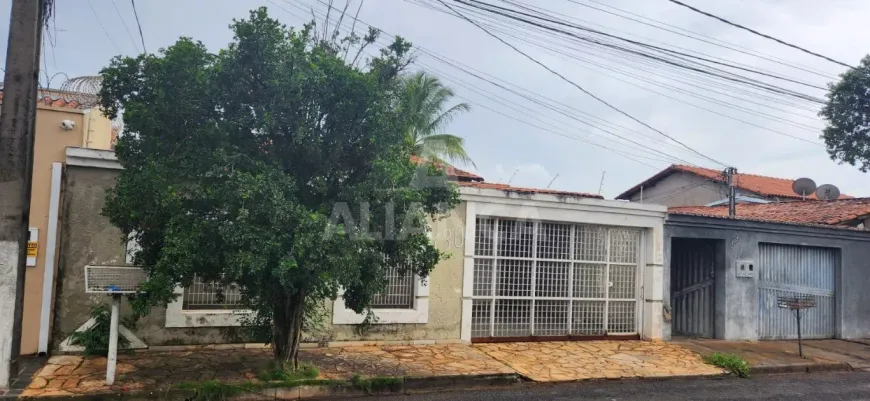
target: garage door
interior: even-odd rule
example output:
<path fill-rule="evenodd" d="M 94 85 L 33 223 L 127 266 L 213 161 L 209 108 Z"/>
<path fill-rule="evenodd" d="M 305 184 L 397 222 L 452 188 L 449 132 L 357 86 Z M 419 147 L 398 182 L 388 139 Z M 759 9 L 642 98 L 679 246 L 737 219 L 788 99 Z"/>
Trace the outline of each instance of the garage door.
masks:
<path fill-rule="evenodd" d="M 759 275 L 759 338 L 764 339 L 797 339 L 796 319 L 789 309 L 782 309 L 777 307 L 777 298 L 783 296 L 810 295 L 816 299 L 817 307 L 806 310 L 802 317 L 801 329 L 803 338 L 833 338 L 835 334 L 835 276 L 839 252 L 835 249 L 829 248 L 796 246 L 773 244 L 760 244 Z"/>
<path fill-rule="evenodd" d="M 640 231 L 620 228 L 477 217 L 476 224 L 472 311 L 472 341 L 547 339 L 575 336 L 599 336 L 607 334 L 637 334 Z"/>

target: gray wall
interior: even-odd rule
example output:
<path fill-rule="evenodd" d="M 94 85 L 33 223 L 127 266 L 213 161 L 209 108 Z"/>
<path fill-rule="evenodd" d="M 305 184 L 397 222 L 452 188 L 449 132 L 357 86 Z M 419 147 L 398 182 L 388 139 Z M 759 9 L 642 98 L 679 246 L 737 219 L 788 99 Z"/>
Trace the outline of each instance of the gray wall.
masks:
<path fill-rule="evenodd" d="M 694 174 L 677 171 L 651 186 L 643 188 L 643 200 L 641 201 L 640 191 L 631 197 L 630 201 L 665 205 L 670 207 L 677 206 L 702 206 L 727 197 L 727 187 L 723 184 L 704 179 Z M 738 195 L 758 196 L 751 193 L 737 190 Z"/>
<path fill-rule="evenodd" d="M 665 228 L 664 261 L 664 280 L 665 302 L 670 308 L 670 271 L 671 239 L 676 237 L 691 238 L 706 238 L 720 240 L 724 247 L 724 260 L 722 264 L 717 263 L 716 286 L 716 337 L 729 340 L 758 340 L 758 277 L 737 279 L 734 269 L 734 260 L 748 260 L 757 261 L 759 256 L 759 243 L 772 243 L 836 248 L 840 250 L 840 267 L 837 273 L 837 338 L 866 338 L 870 335 L 870 232 L 866 232 L 838 229 L 710 218 L 680 215 L 669 215 Z M 670 323 L 666 322 L 664 330 L 666 339 L 670 339 L 671 331 Z"/>
<path fill-rule="evenodd" d="M 88 320 L 90 305 L 94 302 L 108 302 L 108 296 L 100 294 L 85 294 L 84 267 L 88 265 L 123 265 L 125 261 L 125 247 L 121 240 L 121 233 L 101 214 L 107 188 L 113 186 L 119 171 L 108 169 L 67 166 L 64 179 L 63 209 L 60 238 L 60 249 L 52 343 L 54 349 L 72 332 Z M 245 339 L 240 337 L 238 328 L 165 328 L 165 308 L 154 308 L 149 315 L 139 321 L 133 332 L 148 345 L 208 344 L 234 342 L 240 342 Z M 122 317 L 131 314 L 125 300 L 122 309 Z"/>

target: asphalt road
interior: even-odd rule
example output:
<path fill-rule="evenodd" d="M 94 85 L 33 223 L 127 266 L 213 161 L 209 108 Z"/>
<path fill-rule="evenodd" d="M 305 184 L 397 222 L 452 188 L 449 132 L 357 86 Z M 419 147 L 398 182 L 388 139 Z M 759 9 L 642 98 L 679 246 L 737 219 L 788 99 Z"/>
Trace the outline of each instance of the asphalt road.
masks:
<path fill-rule="evenodd" d="M 550 400 L 652 401 L 703 400 L 821 400 L 828 401 L 851 400 L 870 400 L 870 372 L 851 372 L 847 373 L 820 373 L 758 376 L 750 379 L 723 378 L 717 379 L 683 379 L 652 381 L 637 380 L 603 381 L 550 385 L 530 384 L 515 387 L 468 391 L 452 391 L 412 395 L 362 398 L 358 400 L 409 401 L 527 401 Z"/>

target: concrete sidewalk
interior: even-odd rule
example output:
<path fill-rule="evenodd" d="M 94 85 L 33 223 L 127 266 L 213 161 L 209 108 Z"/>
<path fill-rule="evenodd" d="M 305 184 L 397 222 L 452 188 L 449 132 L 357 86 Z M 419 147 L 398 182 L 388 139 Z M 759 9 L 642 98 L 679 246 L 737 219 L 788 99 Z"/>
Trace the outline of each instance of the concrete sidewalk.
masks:
<path fill-rule="evenodd" d="M 675 339 L 673 343 L 694 351 L 702 355 L 709 355 L 716 352 L 740 355 L 750 365 L 752 373 L 782 373 L 842 370 L 870 370 L 870 340 L 803 340 L 804 358 L 799 356 L 797 341 L 760 341 L 756 342 L 695 339 Z"/>
<path fill-rule="evenodd" d="M 578 380 L 710 375 L 724 374 L 723 370 L 706 364 L 699 355 L 676 344 L 638 341 L 592 341 L 585 342 L 512 343 L 469 345 L 452 344 L 439 345 L 375 346 L 307 349 L 300 351 L 299 360 L 318 367 L 318 380 L 332 384 L 353 382 L 355 377 L 398 379 L 407 385 L 409 381 L 424 381 L 428 384 L 455 387 L 475 385 L 482 380 L 522 378 L 538 382 L 561 382 Z M 163 393 L 212 380 L 243 387 L 270 386 L 272 382 L 260 382 L 258 375 L 271 359 L 270 349 L 223 346 L 219 349 L 208 349 L 172 352 L 145 352 L 120 356 L 115 384 L 109 387 L 104 383 L 106 359 L 68 355 L 51 357 L 23 393 L 24 397 L 81 396 L 138 392 Z M 295 385 L 291 383 L 275 383 L 283 385 Z"/>

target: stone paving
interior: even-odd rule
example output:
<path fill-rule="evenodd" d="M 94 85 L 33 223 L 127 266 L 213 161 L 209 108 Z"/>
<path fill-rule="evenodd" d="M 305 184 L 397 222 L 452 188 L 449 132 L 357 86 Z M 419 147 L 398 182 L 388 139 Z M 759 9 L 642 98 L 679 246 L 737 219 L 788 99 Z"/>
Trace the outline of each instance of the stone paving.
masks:
<path fill-rule="evenodd" d="M 679 375 L 707 375 L 723 373 L 718 369 L 704 364 L 696 353 L 675 345 L 635 341 L 599 342 L 514 343 L 469 345 L 431 345 L 344 347 L 307 349 L 300 351 L 300 360 L 318 366 L 320 379 L 349 379 L 355 375 L 368 376 L 438 376 L 503 374 L 518 373 L 536 381 L 549 382 L 604 378 L 648 377 Z M 269 348 L 208 349 L 168 352 L 144 352 L 119 356 L 115 385 L 105 386 L 106 359 L 102 357 L 52 356 L 21 395 L 33 397 L 135 392 L 149 392 L 159 394 L 182 382 L 201 382 L 215 379 L 230 383 L 257 382 L 256 375 L 272 359 Z"/>
<path fill-rule="evenodd" d="M 594 379 L 608 379 L 700 375 L 715 375 L 725 373 L 721 369 L 705 364 L 699 355 L 682 347 L 666 343 L 656 343 L 640 341 L 592 341 L 588 342 L 508 343 L 477 344 L 473 347 L 502 362 L 532 380 L 540 382 L 552 382 Z"/>

